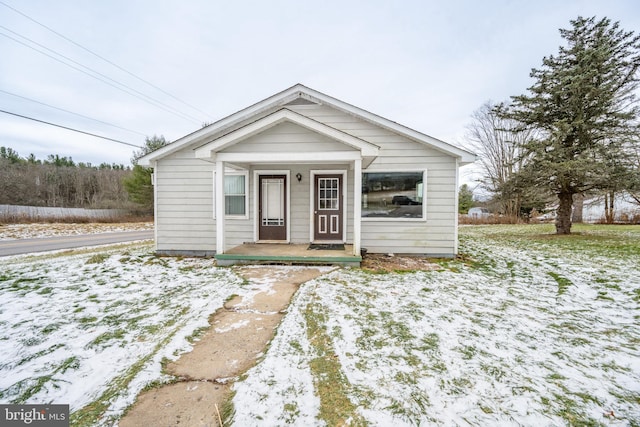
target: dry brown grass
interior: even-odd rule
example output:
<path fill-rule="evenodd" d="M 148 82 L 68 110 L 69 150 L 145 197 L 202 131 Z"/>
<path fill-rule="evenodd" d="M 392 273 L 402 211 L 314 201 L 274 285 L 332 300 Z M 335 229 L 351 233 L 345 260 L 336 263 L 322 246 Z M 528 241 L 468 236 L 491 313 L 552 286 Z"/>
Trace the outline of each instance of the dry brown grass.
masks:
<path fill-rule="evenodd" d="M 151 230 L 153 230 L 153 222 L 136 222 L 101 223 L 93 222 L 69 223 L 46 223 L 6 224 L 0 224 L 0 240 L 62 236 L 66 236 L 82 234 L 91 234 L 111 232 Z"/>
<path fill-rule="evenodd" d="M 7 224 L 22 224 L 45 223 L 59 223 L 76 224 L 99 223 L 126 223 L 149 222 L 153 222 L 153 215 L 146 214 L 142 215 L 129 214 L 123 215 L 116 215 L 107 217 L 99 218 L 80 216 L 69 216 L 65 217 L 47 216 L 41 216 L 35 217 L 27 215 L 0 214 L 0 225 Z"/>
<path fill-rule="evenodd" d="M 427 258 L 415 256 L 401 256 L 382 254 L 366 254 L 363 258 L 361 265 L 362 269 L 378 273 L 399 272 L 437 270 L 442 268 L 438 264 L 434 263 Z"/>
<path fill-rule="evenodd" d="M 527 222 L 520 217 L 516 216 L 491 215 L 487 217 L 481 218 L 474 217 L 470 217 L 464 214 L 458 215 L 458 223 L 464 225 L 481 225 L 504 224 L 521 224 Z"/>

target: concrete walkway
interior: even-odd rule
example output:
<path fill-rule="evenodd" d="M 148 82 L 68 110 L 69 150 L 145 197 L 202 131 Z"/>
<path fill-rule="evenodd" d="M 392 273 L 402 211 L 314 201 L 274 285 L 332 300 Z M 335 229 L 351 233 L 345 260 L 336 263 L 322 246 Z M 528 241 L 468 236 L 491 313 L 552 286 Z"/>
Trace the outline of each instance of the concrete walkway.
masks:
<path fill-rule="evenodd" d="M 132 408 L 119 422 L 119 427 L 160 426 L 218 426 L 223 404 L 228 397 L 233 382 L 255 364 L 272 338 L 292 297 L 302 283 L 313 279 L 328 271 L 310 267 L 283 270 L 267 288 L 248 299 L 237 297 L 228 302 L 210 318 L 210 328 L 194 346 L 193 350 L 165 367 L 166 372 L 177 377 L 175 383 L 141 393 Z M 246 267 L 235 270 L 251 283 L 258 285 L 274 277 L 274 269 L 270 267 Z"/>

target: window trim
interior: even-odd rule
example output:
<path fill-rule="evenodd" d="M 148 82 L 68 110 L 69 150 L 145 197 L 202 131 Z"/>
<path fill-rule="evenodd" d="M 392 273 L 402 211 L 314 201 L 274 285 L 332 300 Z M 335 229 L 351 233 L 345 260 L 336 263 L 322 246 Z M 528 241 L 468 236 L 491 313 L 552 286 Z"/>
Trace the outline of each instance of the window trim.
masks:
<path fill-rule="evenodd" d="M 225 176 L 236 176 L 241 175 L 245 177 L 244 184 L 245 211 L 245 215 L 231 215 L 225 214 L 225 219 L 249 219 L 249 170 L 241 170 L 233 171 L 225 171 Z M 214 169 L 213 174 L 213 187 L 212 191 L 213 201 L 213 219 L 216 219 L 216 196 L 215 191 L 216 173 Z M 223 197 L 223 200 L 225 200 L 226 193 Z"/>
<path fill-rule="evenodd" d="M 363 216 L 362 214 L 364 210 L 361 211 L 361 221 L 366 222 L 374 222 L 378 221 L 387 222 L 427 222 L 427 169 L 409 169 L 405 170 L 393 169 L 383 169 L 379 170 L 362 170 L 362 182 L 364 182 L 364 175 L 370 173 L 402 173 L 413 172 L 422 174 L 422 180 L 423 184 L 422 189 L 422 217 L 417 218 L 395 217 L 371 217 Z M 361 205 L 364 194 L 361 189 Z"/>

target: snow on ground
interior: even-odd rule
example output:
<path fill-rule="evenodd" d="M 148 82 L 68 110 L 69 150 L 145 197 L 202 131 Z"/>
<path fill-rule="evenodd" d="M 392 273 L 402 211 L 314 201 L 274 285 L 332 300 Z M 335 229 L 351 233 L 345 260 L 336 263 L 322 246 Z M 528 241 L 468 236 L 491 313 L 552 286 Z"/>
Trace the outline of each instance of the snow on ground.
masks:
<path fill-rule="evenodd" d="M 0 258 L 0 401 L 4 403 L 69 403 L 73 412 L 97 400 L 109 407 L 104 423 L 109 426 L 109 415 L 117 417 L 147 383 L 161 378 L 161 362 L 163 358 L 174 359 L 177 354 L 191 348 L 186 338 L 196 330 L 208 325 L 208 316 L 217 310 L 231 294 L 244 295 L 259 291 L 245 285 L 231 270 L 214 267 L 213 260 L 197 259 L 158 258 L 154 256 L 150 245 L 132 244 L 124 247 L 79 250 L 77 255 L 55 254 Z"/>
<path fill-rule="evenodd" d="M 465 227 L 461 232 L 461 249 L 467 261 L 441 262 L 443 270 L 398 274 L 373 274 L 358 270 L 339 270 L 302 285 L 263 361 L 248 372 L 246 378 L 234 386 L 235 425 L 325 425 L 322 406 L 339 406 L 323 395 L 322 383 L 327 381 L 326 373 L 313 373 L 319 363 L 336 363 L 342 372 L 330 386 L 343 389 L 354 410 L 344 403 L 343 420 L 378 425 L 475 425 L 600 425 L 631 426 L 640 424 L 640 311 L 640 228 L 616 229 L 617 237 L 599 236 L 596 227 L 588 239 L 531 236 L 531 228 L 508 227 Z M 316 346 L 309 341 L 317 339 L 318 329 L 329 337 L 330 345 Z M 320 329 L 310 323 L 321 319 Z M 545 225 L 533 230 L 550 231 Z"/>
<path fill-rule="evenodd" d="M 357 269 L 338 269 L 302 285 L 261 361 L 234 385 L 235 426 L 326 425 L 332 411 L 345 423 L 379 425 L 477 425 L 592 425 L 625 426 L 640 425 L 640 266 L 640 227 L 584 228 L 583 234 L 562 239 L 538 234 L 551 231 L 547 227 L 485 226 L 461 228 L 462 260 L 440 261 L 441 270 L 376 274 Z M 101 425 L 111 425 L 148 382 L 166 379 L 160 372 L 163 358 L 172 359 L 190 347 L 188 337 L 207 325 L 207 318 L 234 293 L 247 298 L 270 287 L 284 267 L 275 268 L 272 279 L 248 285 L 229 269 L 213 267 L 213 260 L 154 257 L 151 246 L 139 243 L 115 247 L 84 249 L 75 252 L 1 258 L 0 272 L 0 402 L 69 403 L 73 412 L 90 403 L 107 408 Z"/>
<path fill-rule="evenodd" d="M 266 358 L 248 372 L 248 379 L 235 384 L 236 395 L 234 401 L 236 411 L 233 425 L 242 426 L 258 425 L 271 426 L 290 424 L 312 427 L 319 424 L 316 416 L 319 411 L 319 400 L 316 396 L 311 372 L 309 366 L 310 347 L 305 330 L 305 320 L 302 310 L 309 298 L 310 291 L 316 282 L 312 281 L 309 285 L 303 284 L 293 299 L 286 315 L 279 326 L 276 338 L 270 343 Z"/>
<path fill-rule="evenodd" d="M 139 223 L 41 223 L 19 224 L 0 224 L 0 240 L 8 240 L 62 236 L 129 231 L 153 230 L 153 222 L 141 222 Z"/>

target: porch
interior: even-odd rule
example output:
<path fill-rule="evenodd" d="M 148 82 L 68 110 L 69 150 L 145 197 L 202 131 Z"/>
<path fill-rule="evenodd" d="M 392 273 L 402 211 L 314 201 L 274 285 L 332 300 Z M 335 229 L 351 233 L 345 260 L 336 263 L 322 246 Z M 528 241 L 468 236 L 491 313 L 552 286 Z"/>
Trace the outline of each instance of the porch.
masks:
<path fill-rule="evenodd" d="M 336 249 L 330 249 L 322 248 L 310 249 L 311 244 L 277 244 L 255 243 L 246 243 L 235 247 L 215 256 L 218 265 L 225 266 L 240 264 L 289 264 L 298 265 L 317 264 L 350 266 L 359 267 L 363 257 L 353 255 L 353 245 L 346 245 L 342 248 Z"/>
<path fill-rule="evenodd" d="M 207 142 L 194 150 L 195 158 L 214 164 L 214 217 L 216 221 L 216 258 L 223 262 L 242 259 L 256 261 L 258 256 L 265 261 L 315 262 L 330 263 L 359 262 L 361 243 L 361 211 L 362 169 L 370 165 L 379 156 L 379 146 L 287 108 L 282 108 Z M 241 241 L 279 241 L 285 243 L 306 241 L 305 229 L 309 230 L 309 241 L 348 241 L 352 243 L 351 252 L 346 251 L 342 254 L 308 254 L 306 246 L 291 254 L 232 253 L 227 250 L 227 241 L 233 233 L 239 234 L 236 227 L 243 218 L 252 221 L 252 230 L 246 229 Z M 229 216 L 226 185 L 228 174 L 244 174 L 245 187 L 233 192 L 233 197 L 244 203 L 244 211 L 240 205 L 235 218 Z M 232 255 L 233 259 L 227 260 L 221 255 Z M 248 185 L 252 173 L 254 185 Z M 349 227 L 348 218 L 353 222 Z M 297 203 L 291 204 L 294 197 Z"/>

